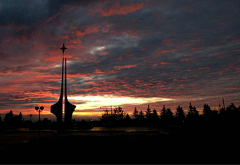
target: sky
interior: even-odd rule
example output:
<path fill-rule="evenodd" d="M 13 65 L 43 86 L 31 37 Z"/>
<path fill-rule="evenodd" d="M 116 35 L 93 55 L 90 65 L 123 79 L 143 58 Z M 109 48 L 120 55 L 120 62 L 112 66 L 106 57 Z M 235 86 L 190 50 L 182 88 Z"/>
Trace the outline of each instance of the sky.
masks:
<path fill-rule="evenodd" d="M 156 109 L 159 113 L 163 105 L 175 112 L 178 105 L 182 106 L 186 113 L 190 102 L 201 112 L 205 103 L 217 110 L 220 103 L 222 107 L 222 98 L 224 98 L 226 106 L 232 103 L 239 107 L 240 102 L 240 1 L 208 0 L 120 0 L 116 1 L 104 0 L 99 1 L 95 0 L 69 1 L 53 0 L 0 0 L 0 112 L 2 116 L 12 110 L 14 114 L 37 115 L 33 107 L 42 105 L 45 107 L 42 113 L 42 117 L 56 118 L 50 112 L 50 106 L 57 102 L 60 96 L 62 52 L 59 48 L 64 44 L 68 49 L 64 51 L 67 59 L 68 95 L 68 101 L 77 106 L 73 114 L 73 118 L 98 118 L 103 113 L 102 109 L 121 106 L 125 112 L 131 115 L 135 107 L 140 111 L 146 111 L 148 104 L 151 110 Z"/>

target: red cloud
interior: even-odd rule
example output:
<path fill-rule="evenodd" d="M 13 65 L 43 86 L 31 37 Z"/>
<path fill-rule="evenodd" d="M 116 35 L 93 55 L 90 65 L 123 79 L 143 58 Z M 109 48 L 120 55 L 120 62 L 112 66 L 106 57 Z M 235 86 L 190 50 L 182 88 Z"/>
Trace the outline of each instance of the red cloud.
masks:
<path fill-rule="evenodd" d="M 76 31 L 76 35 L 77 37 L 81 37 L 88 34 L 95 33 L 99 32 L 99 28 L 100 26 L 95 24 L 90 26 L 85 26 L 85 30 L 83 31 Z"/>
<path fill-rule="evenodd" d="M 160 65 L 162 65 L 161 68 L 163 68 L 167 65 L 169 65 L 173 63 L 165 62 L 160 62 Z"/>
<path fill-rule="evenodd" d="M 177 50 L 175 49 L 171 49 L 173 50 L 161 50 L 160 53 L 162 54 L 169 53 Z"/>
<path fill-rule="evenodd" d="M 192 61 L 194 60 L 187 58 L 183 58 L 185 59 L 180 59 L 180 61 L 184 61 L 184 62 L 188 61 Z"/>
<path fill-rule="evenodd" d="M 160 62 L 161 65 L 169 65 L 173 63 L 165 62 Z"/>
<path fill-rule="evenodd" d="M 137 66 L 137 64 L 134 64 L 132 65 L 119 66 L 114 66 L 114 68 L 118 70 L 126 68 L 132 68 Z"/>
<path fill-rule="evenodd" d="M 199 68 L 199 70 L 202 70 L 209 69 L 209 67 L 202 67 L 204 68 Z"/>
<path fill-rule="evenodd" d="M 119 71 L 112 70 L 108 71 L 104 71 L 106 72 L 99 70 L 101 69 L 96 69 L 94 73 L 95 74 L 113 74 L 119 72 Z"/>
<path fill-rule="evenodd" d="M 236 35 L 236 36 L 232 38 L 231 42 L 238 42 L 240 39 L 240 35 Z"/>
<path fill-rule="evenodd" d="M 45 23 L 49 23 L 53 20 L 55 20 L 57 16 L 61 14 L 62 10 L 61 8 L 59 11 L 59 12 L 50 17 L 46 20 L 45 19 Z"/>
<path fill-rule="evenodd" d="M 191 48 L 191 50 L 201 50 L 205 48 L 202 47 L 195 47 Z"/>
<path fill-rule="evenodd" d="M 101 55 L 107 55 L 111 52 L 109 51 L 104 51 L 99 54 Z"/>
<path fill-rule="evenodd" d="M 232 50 L 235 52 L 240 52 L 240 49 L 235 49 L 237 50 Z"/>
<path fill-rule="evenodd" d="M 126 15 L 126 14 L 134 12 L 143 8 L 144 7 L 144 3 L 134 4 L 129 4 L 121 6 L 118 1 L 114 4 L 109 5 L 103 9 L 101 8 L 99 8 L 91 10 L 91 13 L 94 14 L 98 13 L 103 16 L 120 15 Z"/>
<path fill-rule="evenodd" d="M 165 45 L 172 46 L 174 45 L 173 42 L 177 39 L 173 38 L 171 39 L 165 39 L 161 42 Z"/>
<path fill-rule="evenodd" d="M 191 72 L 191 69 L 187 69 L 185 70 L 182 71 Z"/>
<path fill-rule="evenodd" d="M 76 30 L 76 29 L 75 27 L 75 32 L 70 33 L 78 37 L 83 37 L 83 36 L 91 34 L 100 32 L 103 33 L 107 33 L 109 31 L 109 27 L 113 26 L 111 25 L 113 24 L 107 24 L 103 26 L 104 25 L 100 26 L 99 24 L 92 24 L 94 25 L 89 25 L 83 26 L 81 30 Z"/>

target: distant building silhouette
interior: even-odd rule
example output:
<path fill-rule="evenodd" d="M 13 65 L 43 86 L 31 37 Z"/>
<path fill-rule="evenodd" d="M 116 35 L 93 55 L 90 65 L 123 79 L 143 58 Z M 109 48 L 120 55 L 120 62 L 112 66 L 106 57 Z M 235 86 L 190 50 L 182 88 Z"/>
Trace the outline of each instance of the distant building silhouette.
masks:
<path fill-rule="evenodd" d="M 61 48 L 63 52 L 62 69 L 62 77 L 61 88 L 61 92 L 60 97 L 58 102 L 51 106 L 51 113 L 52 113 L 56 116 L 57 120 L 57 123 L 62 123 L 63 120 L 61 119 L 65 119 L 65 123 L 71 123 L 72 118 L 72 114 L 76 107 L 76 106 L 70 103 L 67 98 L 67 80 L 66 63 L 66 58 L 64 58 L 64 52 L 66 48 L 63 43 L 63 47 Z M 65 108 L 64 115 L 66 116 L 63 116 L 63 87 L 64 73 L 65 75 Z M 65 68 L 65 74 L 64 71 L 64 66 Z M 64 64 L 65 61 L 65 66 Z"/>

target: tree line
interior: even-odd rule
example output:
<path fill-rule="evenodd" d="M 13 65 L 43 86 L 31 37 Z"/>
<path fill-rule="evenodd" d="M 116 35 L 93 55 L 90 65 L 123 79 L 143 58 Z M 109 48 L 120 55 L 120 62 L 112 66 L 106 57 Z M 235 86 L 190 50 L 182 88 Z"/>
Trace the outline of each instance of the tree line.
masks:
<path fill-rule="evenodd" d="M 151 110 L 148 105 L 147 111 L 138 111 L 136 106 L 133 112 L 131 117 L 127 114 L 123 116 L 124 113 L 121 107 L 121 121 L 116 113 L 110 114 L 108 112 L 102 115 L 101 121 L 107 125 L 114 125 L 115 123 L 129 125 L 135 125 L 133 126 L 142 125 L 173 125 L 178 126 L 187 125 L 196 126 L 200 125 L 204 126 L 217 125 L 221 125 L 228 126 L 226 125 L 236 126 L 240 124 L 240 106 L 236 107 L 232 102 L 229 106 L 219 108 L 219 110 L 212 110 L 208 104 L 204 104 L 203 107 L 202 114 L 200 114 L 196 107 L 195 108 L 190 101 L 188 109 L 186 113 L 180 105 L 176 108 L 176 112 L 174 114 L 171 109 L 163 105 L 163 107 L 159 112 L 155 109 Z"/>
<path fill-rule="evenodd" d="M 133 113 L 134 120 L 143 120 L 161 123 L 164 124 L 173 124 L 177 125 L 188 124 L 214 124 L 235 125 L 240 124 L 239 120 L 240 118 L 240 106 L 236 107 L 233 103 L 226 107 L 221 107 L 219 111 L 215 110 L 212 110 L 210 106 L 208 104 L 204 104 L 202 114 L 200 115 L 198 110 L 190 102 L 189 105 L 187 113 L 184 112 L 183 108 L 179 105 L 176 109 L 175 115 L 170 108 L 166 108 L 164 104 L 161 110 L 159 116 L 155 109 L 151 111 L 149 107 L 148 108 L 145 112 L 145 116 L 142 111 L 138 112 L 136 106 Z"/>
<path fill-rule="evenodd" d="M 176 108 L 176 112 L 174 114 L 171 109 L 163 105 L 163 106 L 159 113 L 156 109 L 151 110 L 148 105 L 147 111 L 138 111 L 136 106 L 131 117 L 127 113 L 125 116 L 125 113 L 121 107 L 116 108 L 110 113 L 106 110 L 99 122 L 94 122 L 97 126 L 101 125 L 108 126 L 144 126 L 159 125 L 163 126 L 165 125 L 180 126 L 184 125 L 195 126 L 220 126 L 224 127 L 227 126 L 236 127 L 240 126 L 240 105 L 238 108 L 232 103 L 226 107 L 222 107 L 218 110 L 212 110 L 208 104 L 204 104 L 203 107 L 202 113 L 201 115 L 195 106 L 194 107 L 190 101 L 188 109 L 186 113 L 180 105 Z M 30 120 L 24 121 L 21 111 L 18 116 L 13 114 L 12 109 L 9 113 L 8 112 L 2 120 L 0 115 L 0 128 L 7 127 L 24 127 L 33 126 L 31 119 L 32 115 L 30 115 Z M 51 124 L 51 120 L 42 120 L 42 126 Z"/>
<path fill-rule="evenodd" d="M 29 115 L 29 120 L 25 120 L 23 117 L 22 113 L 20 112 L 18 115 L 14 114 L 12 110 L 10 110 L 10 112 L 4 115 L 6 116 L 3 119 L 0 115 L 0 130 L 6 130 L 10 129 L 10 130 L 18 128 L 30 128 L 30 127 L 34 128 L 38 128 L 39 126 L 39 121 L 38 121 L 34 123 L 32 121 L 32 114 Z M 42 127 L 47 126 L 51 124 L 51 121 L 46 118 L 43 118 L 45 119 L 41 121 L 41 125 Z"/>

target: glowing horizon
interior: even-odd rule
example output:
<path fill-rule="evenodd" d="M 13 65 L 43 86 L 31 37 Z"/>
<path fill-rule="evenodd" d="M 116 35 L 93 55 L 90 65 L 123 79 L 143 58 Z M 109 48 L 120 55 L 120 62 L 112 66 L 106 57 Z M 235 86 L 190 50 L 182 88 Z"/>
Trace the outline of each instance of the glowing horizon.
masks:
<path fill-rule="evenodd" d="M 139 97 L 135 97 L 113 96 L 106 95 L 102 96 L 77 96 L 67 97 L 75 102 L 78 101 L 83 101 L 86 103 L 80 104 L 76 104 L 76 110 L 81 110 L 92 109 L 100 107 L 109 106 L 107 107 L 114 106 L 121 106 L 127 104 L 133 104 L 137 105 L 142 104 L 148 104 L 158 102 L 173 101 L 174 99 L 167 98 L 153 97 L 147 98 Z"/>

